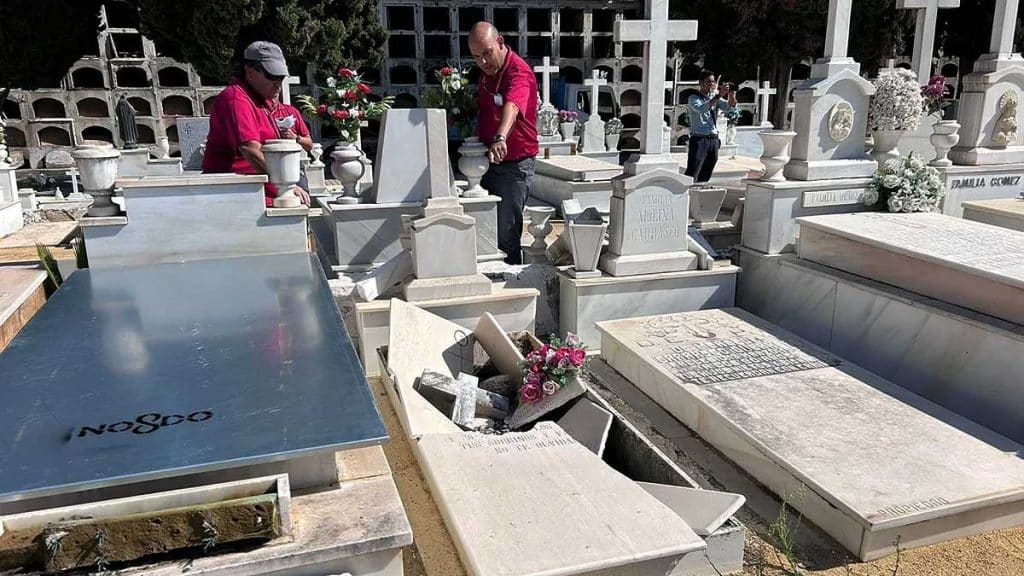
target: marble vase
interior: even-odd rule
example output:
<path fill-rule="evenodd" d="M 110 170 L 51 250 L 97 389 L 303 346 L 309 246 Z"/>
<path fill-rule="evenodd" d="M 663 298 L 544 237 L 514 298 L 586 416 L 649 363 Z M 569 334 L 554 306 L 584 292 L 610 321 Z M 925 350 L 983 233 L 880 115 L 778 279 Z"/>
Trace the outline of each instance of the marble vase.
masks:
<path fill-rule="evenodd" d="M 874 143 L 871 153 L 871 157 L 881 166 L 887 161 L 891 159 L 899 159 L 900 153 L 897 148 L 899 141 L 905 132 L 904 130 L 876 130 L 872 132 Z"/>
<path fill-rule="evenodd" d="M 476 137 L 468 137 L 458 150 L 461 156 L 458 161 L 459 171 L 468 179 L 468 186 L 462 195 L 468 198 L 479 198 L 486 197 L 489 193 L 479 183 L 490 167 L 490 162 L 487 156 L 488 148 Z"/>
<path fill-rule="evenodd" d="M 796 135 L 795 131 L 771 130 L 765 130 L 758 133 L 762 141 L 763 153 L 760 159 L 765 168 L 765 170 L 760 179 L 764 181 L 786 181 L 783 169 L 790 159 L 790 153 L 792 142 Z"/>
<path fill-rule="evenodd" d="M 727 125 L 724 144 L 728 146 L 736 145 L 737 130 L 737 126 L 731 123 Z"/>
<path fill-rule="evenodd" d="M 598 277 L 602 274 L 597 270 L 608 224 L 602 223 L 578 223 L 571 222 L 567 224 L 566 232 L 573 260 L 573 266 L 568 273 L 574 277 Z"/>
<path fill-rule="evenodd" d="M 951 149 L 956 146 L 960 139 L 959 132 L 961 125 L 955 120 L 945 120 L 934 123 L 933 127 L 933 133 L 930 135 L 929 140 L 936 152 L 935 158 L 930 162 L 930 166 L 945 167 L 952 166 L 952 161 L 948 159 L 948 155 Z"/>
<path fill-rule="evenodd" d="M 574 138 L 577 124 L 574 120 L 573 122 L 563 122 L 559 124 L 559 131 L 564 141 L 569 141 L 574 140 Z"/>
<path fill-rule="evenodd" d="M 338 143 L 337 147 L 331 154 L 332 161 L 331 170 L 332 175 L 342 183 L 343 193 L 334 200 L 340 204 L 358 204 L 360 200 L 359 195 L 359 182 L 364 174 L 366 167 L 362 160 L 362 152 L 354 143 Z"/>
<path fill-rule="evenodd" d="M 527 229 L 534 239 L 530 247 L 533 249 L 545 250 L 547 246 L 546 239 L 553 229 L 550 219 L 555 214 L 555 208 L 547 206 L 527 206 L 525 211 L 529 218 L 529 222 Z"/>
<path fill-rule="evenodd" d="M 618 150 L 619 143 L 621 135 L 620 133 L 607 133 L 606 136 L 606 143 L 608 151 L 613 151 Z"/>
<path fill-rule="evenodd" d="M 94 201 L 88 210 L 88 215 L 95 217 L 115 216 L 120 214 L 120 207 L 112 202 L 112 196 L 117 175 L 120 152 L 112 148 L 103 148 L 96 146 L 79 146 L 72 151 L 72 155 L 76 162 L 79 172 L 80 182 L 84 191 L 92 197 Z"/>
<path fill-rule="evenodd" d="M 301 158 L 303 149 L 296 141 L 289 139 L 274 139 L 268 141 L 263 145 L 262 149 L 266 162 L 269 180 L 277 189 L 277 195 L 273 201 L 273 207 L 278 208 L 289 208 L 301 206 L 301 199 L 294 193 L 294 187 L 301 177 Z"/>

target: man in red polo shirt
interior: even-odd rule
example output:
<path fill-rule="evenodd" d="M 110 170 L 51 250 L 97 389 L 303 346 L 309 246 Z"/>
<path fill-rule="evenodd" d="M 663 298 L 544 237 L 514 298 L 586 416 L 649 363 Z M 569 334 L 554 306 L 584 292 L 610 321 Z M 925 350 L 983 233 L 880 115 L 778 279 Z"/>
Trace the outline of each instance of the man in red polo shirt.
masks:
<path fill-rule="evenodd" d="M 278 100 L 282 81 L 288 76 L 287 65 L 279 47 L 271 42 L 257 41 L 249 45 L 244 52 L 242 69 L 230 85 L 217 96 L 210 113 L 210 128 L 202 164 L 202 172 L 210 173 L 267 174 L 266 165 L 261 146 L 268 140 L 283 138 L 296 139 L 308 152 L 313 146 L 307 127 L 297 109 Z M 271 207 L 278 190 L 268 183 L 265 187 L 266 205 Z M 297 185 L 295 191 L 305 204 L 309 204 L 309 194 Z"/>
<path fill-rule="evenodd" d="M 506 262 L 510 264 L 522 264 L 521 239 L 523 227 L 523 214 L 535 169 L 535 158 L 539 151 L 536 121 L 538 102 L 536 78 L 530 66 L 507 46 L 492 24 L 480 21 L 472 29 L 468 40 L 470 51 L 483 74 L 479 82 L 479 111 L 477 131 L 481 141 L 489 145 L 489 158 L 492 164 L 482 181 L 482 186 L 501 199 L 498 208 L 498 246 L 506 255 Z"/>

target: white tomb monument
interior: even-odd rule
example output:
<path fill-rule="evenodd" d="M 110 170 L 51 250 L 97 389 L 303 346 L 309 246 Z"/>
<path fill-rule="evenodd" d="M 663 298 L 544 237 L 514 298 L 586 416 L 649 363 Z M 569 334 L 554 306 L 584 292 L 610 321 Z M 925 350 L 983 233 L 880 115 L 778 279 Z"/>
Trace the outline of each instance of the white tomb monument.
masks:
<path fill-rule="evenodd" d="M 590 78 L 584 81 L 585 86 L 591 87 L 589 116 L 583 127 L 583 143 L 582 148 L 584 152 L 603 152 L 607 150 L 605 139 L 605 122 L 600 118 L 598 100 L 600 87 L 608 83 L 599 70 L 594 69 Z"/>
<path fill-rule="evenodd" d="M 737 308 L 647 317 L 600 323 L 602 358 L 668 411 L 777 494 L 791 497 L 800 486 L 811 486 L 801 497 L 790 498 L 791 505 L 863 561 L 869 561 L 897 552 L 892 543 L 898 539 L 902 548 L 920 547 L 959 537 L 1020 525 L 1024 499 L 1024 468 L 1018 444 Z"/>
<path fill-rule="evenodd" d="M 399 238 L 403 233 L 402 216 L 419 216 L 432 190 L 455 186 L 447 152 L 447 135 L 444 110 L 393 109 L 387 111 L 381 125 L 381 135 L 372 188 L 365 193 L 368 199 L 356 204 L 340 204 L 327 197 L 316 198 L 316 203 L 323 209 L 324 219 L 313 224 L 322 258 L 336 273 L 360 273 L 373 270 L 403 251 Z M 464 214 L 476 219 L 477 257 L 482 261 L 499 260 L 505 257 L 497 247 L 497 196 L 490 195 L 480 198 L 453 198 L 462 205 Z"/>
<path fill-rule="evenodd" d="M 865 152 L 869 98 L 874 92 L 874 85 L 859 75 L 860 65 L 847 55 L 852 0 L 830 0 L 824 56 L 813 64 L 810 77 L 797 88 L 794 94 L 796 106 L 793 118 L 793 129 L 797 134 L 792 141 L 790 159 L 783 170 L 786 180 L 748 180 L 743 213 L 742 245 L 768 255 L 793 251 L 798 229 L 793 219 L 798 216 L 868 210 L 861 200 L 878 165 Z"/>

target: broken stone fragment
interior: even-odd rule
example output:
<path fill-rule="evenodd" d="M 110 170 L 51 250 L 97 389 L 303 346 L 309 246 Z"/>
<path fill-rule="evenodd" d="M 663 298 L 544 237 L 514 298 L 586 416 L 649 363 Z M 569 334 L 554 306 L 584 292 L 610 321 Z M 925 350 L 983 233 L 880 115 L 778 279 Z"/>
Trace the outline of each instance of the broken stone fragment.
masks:
<path fill-rule="evenodd" d="M 429 370 L 425 370 L 413 388 L 445 414 L 453 414 L 454 403 L 457 396 L 457 385 L 455 379 L 444 374 Z M 475 416 L 496 419 L 502 419 L 508 416 L 510 408 L 510 402 L 508 397 L 486 391 L 478 388 L 476 392 Z"/>
<path fill-rule="evenodd" d="M 452 421 L 458 425 L 464 427 L 469 425 L 474 419 L 476 415 L 476 398 L 478 390 L 478 379 L 474 376 L 461 373 L 455 383 L 456 387 L 456 395 L 451 416 Z"/>
<path fill-rule="evenodd" d="M 478 386 L 482 390 L 508 398 L 512 398 L 517 394 L 520 378 L 502 374 L 483 380 Z"/>

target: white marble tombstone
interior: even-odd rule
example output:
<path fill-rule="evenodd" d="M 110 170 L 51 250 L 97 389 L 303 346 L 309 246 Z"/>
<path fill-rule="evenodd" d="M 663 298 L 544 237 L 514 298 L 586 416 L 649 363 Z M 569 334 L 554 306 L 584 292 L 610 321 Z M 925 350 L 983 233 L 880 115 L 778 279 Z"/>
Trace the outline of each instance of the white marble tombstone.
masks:
<path fill-rule="evenodd" d="M 208 117 L 199 117 L 197 118 L 180 118 L 176 121 L 179 137 L 179 145 L 183 169 L 191 171 L 201 171 L 202 159 L 202 150 L 209 134 L 210 124 Z"/>
<path fill-rule="evenodd" d="M 583 126 L 583 143 L 582 148 L 584 152 L 602 152 L 607 150 L 605 135 L 605 124 L 599 114 L 599 87 L 607 84 L 607 80 L 603 78 L 600 71 L 595 68 L 590 79 L 585 80 L 584 84 L 591 88 L 589 116 Z"/>
<path fill-rule="evenodd" d="M 449 186 L 452 176 L 447 153 L 447 136 L 445 111 L 437 109 L 393 109 L 387 111 L 381 125 L 381 133 L 378 150 L 378 159 L 375 165 L 373 196 L 373 203 L 422 202 L 432 196 L 432 192 Z M 439 161 L 431 162 L 435 157 Z"/>
<path fill-rule="evenodd" d="M 614 276 L 625 276 L 689 270 L 697 268 L 697 257 L 688 251 L 687 224 L 689 209 L 689 188 L 692 184 L 692 178 L 676 173 L 657 170 L 613 180 L 613 195 L 611 200 L 610 239 L 608 249 L 600 258 L 600 269 Z"/>
<path fill-rule="evenodd" d="M 410 227 L 414 280 L 405 287 L 404 293 L 407 301 L 421 301 L 490 294 L 491 284 L 486 277 L 478 273 L 476 255 L 476 240 L 475 221 L 472 217 L 446 212 L 437 214 L 412 221 Z"/>

